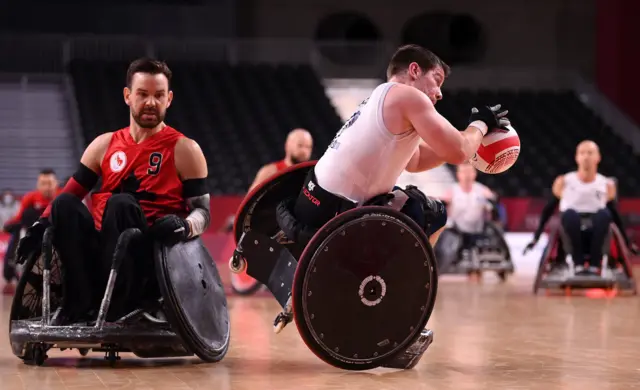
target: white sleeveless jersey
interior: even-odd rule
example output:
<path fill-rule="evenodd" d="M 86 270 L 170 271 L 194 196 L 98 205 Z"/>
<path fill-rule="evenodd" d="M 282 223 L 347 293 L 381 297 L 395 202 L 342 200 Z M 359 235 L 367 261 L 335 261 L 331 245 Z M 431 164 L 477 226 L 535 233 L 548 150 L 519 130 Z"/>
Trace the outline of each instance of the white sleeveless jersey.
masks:
<path fill-rule="evenodd" d="M 579 213 L 594 213 L 601 209 L 605 208 L 608 199 L 607 192 L 607 186 L 609 179 L 598 173 L 594 181 L 587 183 L 580 180 L 576 171 L 564 174 L 564 187 L 562 192 L 559 206 L 559 210 L 563 212 L 569 209 L 572 209 Z"/>
<path fill-rule="evenodd" d="M 482 232 L 484 226 L 486 209 L 489 201 L 485 195 L 486 187 L 482 183 L 475 182 L 472 186 L 471 191 L 467 192 L 463 191 L 459 184 L 453 185 L 452 189 L 451 204 L 448 211 L 449 220 L 455 224 L 460 231 L 467 233 L 478 233 Z"/>
<path fill-rule="evenodd" d="M 338 132 L 328 148 L 315 167 L 315 173 L 319 185 L 329 192 L 358 203 L 363 202 L 379 194 L 390 192 L 421 141 L 419 135 L 412 128 L 398 135 L 389 132 L 383 120 L 383 104 L 386 94 L 395 83 L 385 83 L 378 86 L 367 99 L 363 101 L 351 117 Z"/>

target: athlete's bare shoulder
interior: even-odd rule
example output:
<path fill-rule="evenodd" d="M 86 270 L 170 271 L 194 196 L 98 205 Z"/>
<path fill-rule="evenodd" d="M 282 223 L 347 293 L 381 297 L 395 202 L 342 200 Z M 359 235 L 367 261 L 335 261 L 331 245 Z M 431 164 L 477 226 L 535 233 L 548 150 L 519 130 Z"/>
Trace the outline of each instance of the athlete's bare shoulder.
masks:
<path fill-rule="evenodd" d="M 182 180 L 205 178 L 208 176 L 208 171 L 206 159 L 202 150 L 198 143 L 196 141 L 185 136 L 178 139 L 174 149 L 176 169 Z"/>
<path fill-rule="evenodd" d="M 426 95 L 415 88 L 404 84 L 397 83 L 390 87 L 384 100 L 383 107 L 383 116 L 386 127 L 391 133 L 398 134 L 402 134 L 412 127 L 410 119 L 416 113 L 425 113 L 432 109 L 433 105 Z"/>
<path fill-rule="evenodd" d="M 249 188 L 250 191 L 252 189 L 273 175 L 278 171 L 276 163 L 268 163 L 260 168 L 256 175 L 253 182 Z"/>
<path fill-rule="evenodd" d="M 101 164 L 105 154 L 111 142 L 114 132 L 107 132 L 96 137 L 85 150 L 81 159 L 81 163 L 98 174 L 101 170 Z"/>

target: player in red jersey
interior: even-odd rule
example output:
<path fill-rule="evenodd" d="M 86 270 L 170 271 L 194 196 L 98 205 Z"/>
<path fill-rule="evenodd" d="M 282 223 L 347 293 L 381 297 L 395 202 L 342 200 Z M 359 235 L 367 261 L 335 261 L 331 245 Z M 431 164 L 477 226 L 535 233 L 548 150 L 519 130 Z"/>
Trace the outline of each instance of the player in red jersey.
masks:
<path fill-rule="evenodd" d="M 255 178 L 249 189 L 249 191 L 262 182 L 274 174 L 292 165 L 307 161 L 311 158 L 313 143 L 312 137 L 308 131 L 302 128 L 298 128 L 291 131 L 288 135 L 285 144 L 285 159 L 264 165 L 257 173 Z"/>
<path fill-rule="evenodd" d="M 313 140 L 311 135 L 307 130 L 300 128 L 296 128 L 288 134 L 285 144 L 285 156 L 283 160 L 266 164 L 258 171 L 254 180 L 249 189 L 250 191 L 276 173 L 298 163 L 308 161 L 311 157 L 313 145 Z M 258 289 L 258 282 L 244 272 L 239 274 L 231 273 L 231 284 L 234 291 L 241 294 L 250 293 Z M 225 227 L 225 231 L 232 231 L 235 217 L 234 214 L 227 219 L 227 223 Z"/>
<path fill-rule="evenodd" d="M 170 244 L 197 236 L 205 231 L 210 221 L 210 204 L 206 181 L 208 173 L 206 160 L 198 144 L 166 124 L 164 118 L 173 98 L 170 88 L 171 71 L 164 62 L 140 58 L 129 65 L 123 99 L 130 108 L 130 125 L 123 129 L 103 134 L 94 139 L 84 152 L 78 169 L 65 186 L 61 195 L 57 197 L 38 222 L 30 228 L 20 244 L 18 255 L 23 262 L 27 255 L 41 246 L 43 232 L 47 226 L 53 225 L 58 233 L 54 235 L 54 245 L 67 271 L 65 278 L 65 297 L 58 323 L 83 319 L 97 309 L 105 289 L 113 254 L 119 235 L 128 228 L 139 228 L 144 232 L 143 239 L 132 242 L 128 249 L 129 258 L 125 258 L 120 268 L 107 319 L 117 318 L 138 307 L 147 299 L 154 299 L 158 297 L 153 261 L 152 242 L 157 239 Z M 92 195 L 92 214 L 81 201 L 102 176 L 102 187 Z"/>
<path fill-rule="evenodd" d="M 60 192 L 55 172 L 51 169 L 44 169 L 40 171 L 37 179 L 36 190 L 26 193 L 21 200 L 19 209 L 15 215 L 4 223 L 3 230 L 11 234 L 5 255 L 3 266 L 3 276 L 6 282 L 2 292 L 5 294 L 12 294 L 16 290 L 13 281 L 18 278 L 14 265 L 13 257 L 20 234 L 21 229 L 34 223 L 53 200 Z"/>

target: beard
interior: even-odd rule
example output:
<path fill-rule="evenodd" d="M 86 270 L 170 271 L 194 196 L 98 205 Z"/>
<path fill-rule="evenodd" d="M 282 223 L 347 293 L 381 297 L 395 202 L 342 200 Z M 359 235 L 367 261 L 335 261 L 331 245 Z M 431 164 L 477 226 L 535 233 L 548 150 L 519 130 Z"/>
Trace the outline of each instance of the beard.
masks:
<path fill-rule="evenodd" d="M 166 112 L 161 112 L 156 109 L 146 109 L 136 113 L 132 108 L 131 113 L 134 120 L 141 128 L 148 129 L 152 129 L 159 125 L 164 120 Z"/>
<path fill-rule="evenodd" d="M 304 162 L 308 161 L 308 158 L 299 157 L 294 155 L 293 154 L 290 158 L 293 165 L 295 165 Z"/>

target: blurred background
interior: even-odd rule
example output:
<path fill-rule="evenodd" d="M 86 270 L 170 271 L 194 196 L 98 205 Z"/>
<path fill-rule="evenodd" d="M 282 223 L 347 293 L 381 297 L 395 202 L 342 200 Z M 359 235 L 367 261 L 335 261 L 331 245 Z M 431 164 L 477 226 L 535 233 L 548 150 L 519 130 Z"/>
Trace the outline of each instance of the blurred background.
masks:
<path fill-rule="evenodd" d="M 454 68 L 444 87 L 444 98 L 436 108 L 458 128 L 466 127 L 469 110 L 476 103 L 503 103 L 521 137 L 522 149 L 517 165 L 502 175 L 479 175 L 477 179 L 499 193 L 506 211 L 508 243 L 517 251 L 530 239 L 555 176 L 575 169 L 575 146 L 585 138 L 598 142 L 603 157 L 600 172 L 618 181 L 619 206 L 632 241 L 640 245 L 640 111 L 635 107 L 640 78 L 637 68 L 640 2 L 632 0 L 429 0 L 303 0 L 66 0 L 0 0 L 0 187 L 17 198 L 34 189 L 40 169 L 53 168 L 60 181 L 72 174 L 86 145 L 99 134 L 128 126 L 129 116 L 122 95 L 128 62 L 145 55 L 167 61 L 174 74 L 172 85 L 175 97 L 166 122 L 199 142 L 209 163 L 213 223 L 204 238 L 216 260 L 226 263 L 234 245 L 228 234 L 219 230 L 234 213 L 260 166 L 283 158 L 286 134 L 298 126 L 309 130 L 314 138 L 314 159 L 319 157 L 350 112 L 383 80 L 390 55 L 402 43 L 416 43 L 431 49 Z M 419 178 L 436 197 L 455 181 L 452 167 L 444 166 Z M 8 234 L 0 234 L 0 259 L 7 247 Z M 537 265 L 539 254 L 531 254 L 531 261 Z"/>

